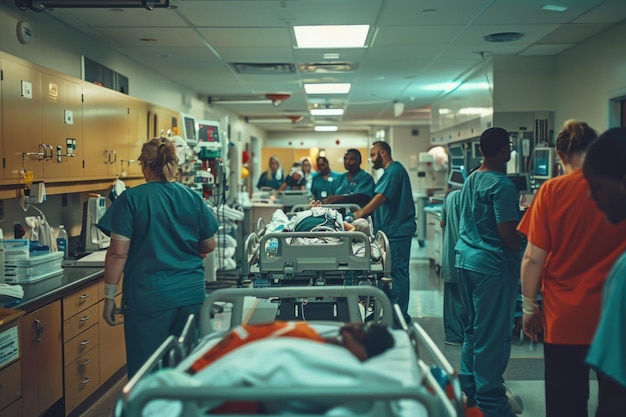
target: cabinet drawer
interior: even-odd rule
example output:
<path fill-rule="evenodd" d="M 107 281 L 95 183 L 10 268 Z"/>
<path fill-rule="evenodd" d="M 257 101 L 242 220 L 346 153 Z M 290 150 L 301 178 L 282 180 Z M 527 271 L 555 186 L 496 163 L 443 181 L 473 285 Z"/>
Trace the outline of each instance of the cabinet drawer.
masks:
<path fill-rule="evenodd" d="M 23 416 L 22 407 L 22 399 L 19 399 L 19 400 L 13 403 L 6 408 L 2 410 L 0 410 L 0 415 L 2 415 L 2 417 L 21 417 Z"/>
<path fill-rule="evenodd" d="M 98 306 L 96 304 L 65 320 L 64 325 L 64 342 L 67 342 L 82 332 L 98 323 L 99 319 L 98 314 Z"/>
<path fill-rule="evenodd" d="M 65 411 L 67 415 L 99 387 L 99 349 L 95 347 L 79 357 L 65 368 Z"/>
<path fill-rule="evenodd" d="M 68 364 L 74 361 L 81 355 L 99 345 L 98 332 L 98 324 L 81 333 L 76 336 L 76 337 L 65 343 L 64 348 L 64 364 Z"/>
<path fill-rule="evenodd" d="M 63 298 L 63 311 L 64 319 L 68 319 L 82 310 L 95 304 L 96 304 L 99 299 L 98 294 L 98 287 L 97 282 L 76 291 L 76 292 Z"/>
<path fill-rule="evenodd" d="M 21 361 L 16 361 L 0 371 L 0 410 L 16 400 L 22 396 Z M 0 414 L 4 416 L 4 411 L 0 413 Z"/>

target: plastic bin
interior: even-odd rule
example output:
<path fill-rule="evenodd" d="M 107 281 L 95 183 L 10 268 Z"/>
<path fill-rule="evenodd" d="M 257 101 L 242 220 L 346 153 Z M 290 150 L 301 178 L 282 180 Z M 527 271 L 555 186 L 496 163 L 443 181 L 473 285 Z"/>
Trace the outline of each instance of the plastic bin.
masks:
<path fill-rule="evenodd" d="M 5 279 L 6 283 L 11 284 L 29 283 L 38 281 L 63 273 L 62 264 L 63 252 L 55 252 L 23 258 L 5 258 Z"/>

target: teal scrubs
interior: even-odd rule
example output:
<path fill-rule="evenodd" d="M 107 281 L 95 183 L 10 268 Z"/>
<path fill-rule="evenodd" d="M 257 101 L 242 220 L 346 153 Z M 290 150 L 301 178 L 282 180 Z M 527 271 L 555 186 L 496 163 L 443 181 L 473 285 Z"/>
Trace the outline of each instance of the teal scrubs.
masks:
<path fill-rule="evenodd" d="M 585 362 L 603 374 L 609 377 L 626 389 L 626 253 L 624 253 L 614 265 L 604 285 L 600 320 Z"/>
<path fill-rule="evenodd" d="M 257 189 L 261 189 L 263 187 L 267 187 L 271 188 L 275 190 L 279 188 L 282 184 L 285 178 L 282 171 L 276 171 L 272 173 L 268 179 L 268 171 L 262 173 L 258 180 L 257 185 L 256 184 Z"/>
<path fill-rule="evenodd" d="M 502 376 L 508 364 L 510 352 L 515 299 L 520 279 L 521 253 L 507 250 L 498 234 L 498 223 L 519 221 L 518 192 L 511 180 L 504 173 L 493 171 L 476 171 L 465 180 L 460 196 L 460 234 L 456 247 L 456 266 L 459 272 L 459 287 L 463 304 L 469 316 L 469 323 L 465 331 L 460 370 L 461 388 L 470 400 L 475 402 L 485 417 L 511 417 L 515 416 L 507 400 Z"/>
<path fill-rule="evenodd" d="M 468 318 L 461 299 L 458 282 L 458 272 L 455 266 L 455 245 L 459 238 L 460 208 L 460 188 L 449 192 L 445 198 L 442 207 L 442 218 L 445 223 L 443 231 L 443 242 L 441 271 L 444 282 L 443 309 L 443 324 L 445 341 L 454 344 L 462 344 L 464 339 L 465 327 L 467 326 Z"/>
<path fill-rule="evenodd" d="M 199 195 L 180 183 L 172 182 L 149 182 L 127 190 L 116 199 L 97 226 L 107 234 L 114 233 L 131 239 L 124 271 L 121 307 L 124 317 L 129 377 L 139 368 L 168 336 L 183 327 L 190 305 L 197 310 L 206 297 L 203 260 L 199 252 L 199 242 L 208 239 L 218 231 L 218 224 L 216 218 Z M 173 321 L 163 321 L 164 315 L 168 316 Z"/>
<path fill-rule="evenodd" d="M 392 268 L 391 272 L 392 286 L 390 293 L 390 301 L 394 304 L 398 304 L 407 322 L 411 320 L 408 311 L 410 289 L 409 266 L 412 239 L 416 231 L 415 206 L 412 196 L 412 190 L 408 173 L 401 163 L 393 161 L 384 169 L 384 173 L 378 181 L 375 188 L 375 194 L 383 194 L 387 200 L 374 212 L 374 225 L 377 230 L 382 230 L 388 238 L 390 246 Z"/>
<path fill-rule="evenodd" d="M 361 169 L 352 177 L 350 181 L 348 181 L 348 172 L 341 174 L 334 182 L 334 188 L 333 195 L 340 195 L 363 194 L 373 198 L 375 185 L 372 176 L 368 173 Z"/>
<path fill-rule="evenodd" d="M 312 179 L 311 184 L 311 192 L 315 200 L 321 200 L 333 194 L 334 186 L 334 182 L 339 176 L 338 172 L 331 171 L 327 179 L 324 179 L 324 176 L 318 172 Z"/>

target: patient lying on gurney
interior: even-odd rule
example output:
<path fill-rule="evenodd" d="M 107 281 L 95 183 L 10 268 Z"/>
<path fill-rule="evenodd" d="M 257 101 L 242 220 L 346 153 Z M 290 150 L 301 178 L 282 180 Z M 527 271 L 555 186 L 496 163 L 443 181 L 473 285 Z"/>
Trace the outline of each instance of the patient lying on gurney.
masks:
<path fill-rule="evenodd" d="M 340 212 L 332 208 L 326 207 L 322 207 L 321 201 L 313 201 L 310 206 L 310 210 L 305 210 L 298 212 L 290 218 L 281 210 L 276 210 L 272 217 L 271 223 L 267 224 L 267 230 L 271 232 L 280 231 L 294 231 L 298 232 L 311 231 L 359 231 L 369 235 L 370 231 L 369 222 L 365 219 L 356 219 L 351 223 L 344 220 Z"/>

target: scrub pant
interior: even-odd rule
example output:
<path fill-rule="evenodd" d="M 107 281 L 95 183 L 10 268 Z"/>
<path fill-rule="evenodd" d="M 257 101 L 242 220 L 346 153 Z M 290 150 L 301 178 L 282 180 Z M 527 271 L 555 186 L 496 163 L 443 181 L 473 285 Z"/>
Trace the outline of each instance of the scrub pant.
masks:
<path fill-rule="evenodd" d="M 519 279 L 506 274 L 488 275 L 459 268 L 459 286 L 463 303 L 469 316 L 469 322 L 466 328 L 460 367 L 460 377 L 461 387 L 467 396 L 470 403 L 474 401 L 485 417 L 514 417 L 515 415 L 508 402 L 502 376 L 507 366 L 510 355 L 515 299 Z"/>
<path fill-rule="evenodd" d="M 408 309 L 410 289 L 409 265 L 411 250 L 412 236 L 408 236 L 410 237 L 389 239 L 391 258 L 391 270 L 392 286 L 389 294 L 391 305 L 398 304 L 406 322 L 408 323 L 412 320 L 408 313 Z"/>
<path fill-rule="evenodd" d="M 445 342 L 452 343 L 463 343 L 465 330 L 468 322 L 468 316 L 460 296 L 460 291 L 458 282 L 444 282 L 443 305 L 443 321 Z M 456 267 L 454 271 L 456 274 Z"/>
<path fill-rule="evenodd" d="M 188 318 L 189 314 L 195 314 L 198 318 L 202 303 L 189 306 L 184 306 L 155 312 L 140 314 L 128 314 L 124 316 L 124 329 L 126 350 L 128 379 L 132 378 L 142 366 L 158 348 L 170 335 L 179 336 L 181 333 Z"/>
<path fill-rule="evenodd" d="M 598 396 L 598 406 L 595 417 L 621 417 L 626 416 L 626 386 L 622 385 L 610 377 L 601 372 L 597 371 L 599 389 Z"/>
<path fill-rule="evenodd" d="M 573 345 L 544 343 L 545 387 L 546 417 L 588 417 L 588 409 L 590 370 L 585 361 L 590 345 Z"/>

